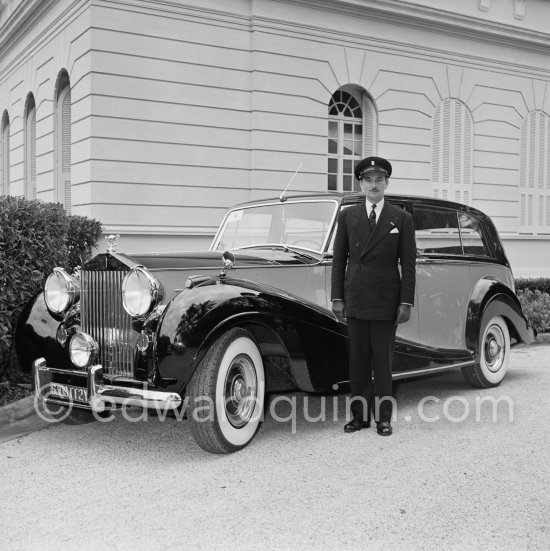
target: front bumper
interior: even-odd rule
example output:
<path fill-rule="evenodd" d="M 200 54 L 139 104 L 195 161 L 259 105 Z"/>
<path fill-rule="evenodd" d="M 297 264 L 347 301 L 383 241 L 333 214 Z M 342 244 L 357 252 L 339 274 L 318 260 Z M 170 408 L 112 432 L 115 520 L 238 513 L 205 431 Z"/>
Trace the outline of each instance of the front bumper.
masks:
<path fill-rule="evenodd" d="M 155 408 L 159 410 L 174 409 L 178 408 L 183 401 L 178 393 L 157 390 L 149 390 L 144 384 L 143 388 L 110 385 L 103 383 L 103 369 L 101 365 L 90 366 L 86 371 L 68 370 L 62 370 L 47 366 L 44 358 L 39 358 L 34 363 L 36 392 L 39 398 L 48 403 L 67 405 L 99 412 L 121 406 L 139 406 L 145 408 Z"/>

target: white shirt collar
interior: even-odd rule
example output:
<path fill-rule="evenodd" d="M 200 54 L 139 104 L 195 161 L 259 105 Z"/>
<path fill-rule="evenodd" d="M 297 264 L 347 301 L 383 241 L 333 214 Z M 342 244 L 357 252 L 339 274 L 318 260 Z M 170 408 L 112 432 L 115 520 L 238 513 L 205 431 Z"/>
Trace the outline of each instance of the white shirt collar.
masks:
<path fill-rule="evenodd" d="M 378 202 L 379 203 L 374 203 L 376 207 L 375 211 L 376 217 L 377 222 L 379 218 L 384 205 L 384 197 L 383 199 Z M 367 215 L 369 215 L 372 208 L 373 203 L 370 202 L 371 201 L 366 200 L 366 203 Z"/>

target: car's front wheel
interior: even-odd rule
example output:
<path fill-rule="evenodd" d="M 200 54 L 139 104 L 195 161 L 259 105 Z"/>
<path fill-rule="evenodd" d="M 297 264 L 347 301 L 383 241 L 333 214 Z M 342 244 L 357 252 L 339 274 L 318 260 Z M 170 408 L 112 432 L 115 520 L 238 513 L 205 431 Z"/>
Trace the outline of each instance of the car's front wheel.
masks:
<path fill-rule="evenodd" d="M 231 453 L 246 447 L 253 438 L 261 425 L 265 393 L 265 377 L 262 359 L 258 348 L 249 332 L 241 328 L 233 328 L 217 339 L 205 354 L 192 378 L 187 390 L 187 417 L 190 423 L 193 436 L 201 448 L 212 453 Z"/>
<path fill-rule="evenodd" d="M 474 365 L 463 368 L 463 373 L 466 380 L 470 385 L 479 388 L 486 388 L 496 386 L 502 381 L 506 373 L 508 367 L 510 355 L 510 337 L 508 328 L 504 319 L 500 316 L 493 316 L 491 317 L 483 318 L 480 330 L 478 348 L 478 354 Z"/>

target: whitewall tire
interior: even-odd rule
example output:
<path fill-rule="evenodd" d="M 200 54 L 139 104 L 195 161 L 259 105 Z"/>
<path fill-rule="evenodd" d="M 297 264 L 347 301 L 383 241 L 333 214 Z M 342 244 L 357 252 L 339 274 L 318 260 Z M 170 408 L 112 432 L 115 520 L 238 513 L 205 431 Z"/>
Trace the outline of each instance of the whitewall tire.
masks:
<path fill-rule="evenodd" d="M 201 448 L 212 453 L 231 453 L 247 446 L 255 436 L 262 422 L 265 393 L 265 375 L 261 355 L 251 334 L 242 328 L 233 328 L 217 339 L 205 354 L 192 378 L 187 390 L 188 406 L 187 417 L 191 425 L 192 434 Z"/>
<path fill-rule="evenodd" d="M 500 316 L 494 316 L 488 319 L 483 318 L 480 330 L 478 346 L 478 352 L 475 365 L 464 368 L 463 373 L 468 383 L 477 388 L 486 388 L 499 385 L 506 374 L 508 368 L 510 356 L 510 334 L 505 320 Z"/>

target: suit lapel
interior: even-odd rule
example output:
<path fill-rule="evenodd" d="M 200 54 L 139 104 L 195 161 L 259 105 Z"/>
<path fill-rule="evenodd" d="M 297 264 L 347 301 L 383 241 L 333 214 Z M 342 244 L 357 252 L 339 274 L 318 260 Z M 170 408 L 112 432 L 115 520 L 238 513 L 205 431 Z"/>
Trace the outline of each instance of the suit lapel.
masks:
<path fill-rule="evenodd" d="M 362 256 L 370 250 L 388 233 L 395 227 L 397 226 L 397 217 L 392 206 L 389 203 L 385 202 L 384 206 L 374 229 L 371 233 L 363 249 Z M 368 224 L 368 217 L 367 219 L 367 226 Z M 365 215 L 366 217 L 366 210 Z"/>
<path fill-rule="evenodd" d="M 352 219 L 352 225 L 360 244 L 361 249 L 363 251 L 372 233 L 370 227 L 366 210 L 365 202 L 363 202 L 353 208 Z"/>

